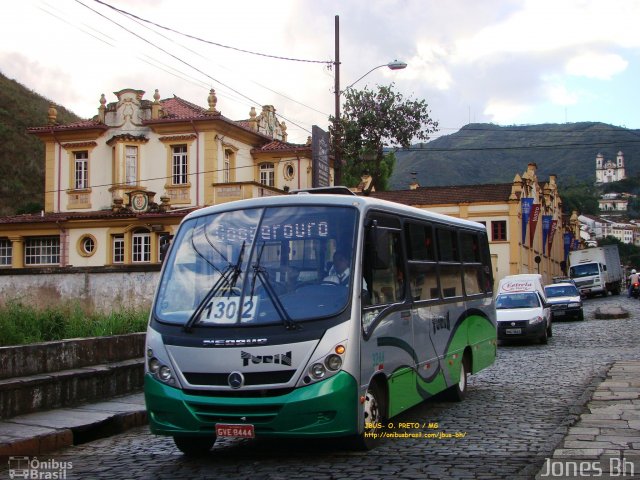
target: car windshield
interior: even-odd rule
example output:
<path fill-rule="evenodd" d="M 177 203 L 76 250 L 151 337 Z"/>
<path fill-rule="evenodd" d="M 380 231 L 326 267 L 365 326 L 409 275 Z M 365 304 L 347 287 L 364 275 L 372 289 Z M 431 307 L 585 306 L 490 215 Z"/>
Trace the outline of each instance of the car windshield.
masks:
<path fill-rule="evenodd" d="M 547 296 L 552 298 L 555 297 L 559 297 L 580 296 L 579 292 L 575 286 L 570 285 L 554 286 L 549 286 L 545 287 L 545 292 Z"/>
<path fill-rule="evenodd" d="M 308 320 L 334 315 L 346 307 L 351 286 L 348 278 L 338 284 L 324 281 L 329 274 L 334 253 L 339 250 L 347 256 L 348 272 L 352 267 L 356 234 L 357 210 L 351 207 L 307 206 L 303 207 L 277 207 L 227 211 L 194 218 L 184 222 L 175 238 L 162 275 L 154 308 L 155 317 L 162 322 L 184 325 L 186 329 L 197 326 L 245 326 L 282 323 L 289 327 Z"/>
<path fill-rule="evenodd" d="M 497 296 L 496 301 L 496 309 L 507 309 L 530 308 L 535 308 L 540 306 L 539 298 L 535 293 L 529 292 L 523 292 L 525 293 L 502 294 Z"/>
<path fill-rule="evenodd" d="M 573 278 L 577 278 L 586 276 L 597 275 L 599 274 L 598 265 L 597 263 L 590 263 L 588 264 L 577 265 L 570 267 L 570 276 Z"/>

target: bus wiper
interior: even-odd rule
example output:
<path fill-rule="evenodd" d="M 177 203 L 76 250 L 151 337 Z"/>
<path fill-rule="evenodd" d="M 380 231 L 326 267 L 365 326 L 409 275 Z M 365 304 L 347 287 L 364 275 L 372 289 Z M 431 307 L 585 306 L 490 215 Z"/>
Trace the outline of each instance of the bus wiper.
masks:
<path fill-rule="evenodd" d="M 225 285 L 228 289 L 228 295 L 231 296 L 231 293 L 236 284 L 238 279 L 242 272 L 241 267 L 245 249 L 246 242 L 243 242 L 238 258 L 235 264 L 229 264 L 215 283 L 200 302 L 183 327 L 183 331 L 187 333 L 191 332 L 193 326 L 204 310 L 211 299 L 215 297 L 219 290 Z"/>
<path fill-rule="evenodd" d="M 252 267 L 254 271 L 251 288 L 251 297 L 253 297 L 255 287 L 256 279 L 259 278 L 264 286 L 265 290 L 283 321 L 284 326 L 288 330 L 293 330 L 302 328 L 290 317 L 279 297 L 272 286 L 265 268 L 260 265 L 261 257 L 266 243 L 263 242 L 255 264 Z"/>

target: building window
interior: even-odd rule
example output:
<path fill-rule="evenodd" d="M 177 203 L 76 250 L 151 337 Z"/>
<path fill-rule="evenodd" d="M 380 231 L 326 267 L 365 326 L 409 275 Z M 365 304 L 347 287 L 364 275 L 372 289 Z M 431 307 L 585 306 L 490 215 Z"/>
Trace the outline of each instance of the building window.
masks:
<path fill-rule="evenodd" d="M 151 236 L 149 232 L 140 232 L 138 233 L 134 233 L 132 237 L 132 262 L 137 263 L 150 262 L 151 258 Z"/>
<path fill-rule="evenodd" d="M 287 163 L 284 167 L 284 178 L 287 180 L 291 180 L 294 178 L 295 174 L 295 168 L 293 164 L 291 163 Z"/>
<path fill-rule="evenodd" d="M 126 152 L 125 175 L 126 175 L 125 182 L 128 185 L 137 185 L 138 159 L 138 148 L 134 146 L 126 146 Z"/>
<path fill-rule="evenodd" d="M 60 241 L 59 237 L 32 237 L 25 240 L 25 265 L 60 265 Z"/>
<path fill-rule="evenodd" d="M 492 241 L 507 241 L 506 225 L 507 221 L 492 221 L 491 224 Z"/>
<path fill-rule="evenodd" d="M 0 266 L 12 266 L 12 242 L 8 239 L 0 239 Z"/>
<path fill-rule="evenodd" d="M 113 238 L 112 242 L 113 254 L 113 263 L 124 263 L 125 257 L 125 247 L 124 236 L 120 235 L 111 237 Z"/>
<path fill-rule="evenodd" d="M 74 169 L 75 173 L 74 182 L 74 189 L 86 189 L 89 187 L 88 174 L 88 151 L 79 151 L 74 153 L 75 160 L 74 163 Z"/>
<path fill-rule="evenodd" d="M 96 245 L 96 238 L 92 235 L 84 235 L 79 239 L 77 247 L 81 256 L 87 257 L 91 256 L 95 253 Z"/>
<path fill-rule="evenodd" d="M 267 186 L 273 187 L 275 185 L 274 178 L 275 180 L 274 171 L 274 163 L 261 163 L 260 166 L 260 183 Z"/>
<path fill-rule="evenodd" d="M 172 159 L 172 183 L 175 185 L 183 185 L 188 183 L 188 170 L 187 145 L 177 145 L 172 148 L 173 152 Z"/>
<path fill-rule="evenodd" d="M 225 150 L 224 164 L 223 171 L 223 183 L 229 183 L 230 181 L 231 158 L 232 152 L 228 150 Z"/>

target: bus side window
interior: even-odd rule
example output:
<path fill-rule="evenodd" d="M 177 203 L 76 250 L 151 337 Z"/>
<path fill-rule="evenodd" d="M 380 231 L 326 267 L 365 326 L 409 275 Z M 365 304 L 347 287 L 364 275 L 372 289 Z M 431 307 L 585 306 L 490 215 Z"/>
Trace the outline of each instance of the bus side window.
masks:
<path fill-rule="evenodd" d="M 384 235 L 379 235 L 379 241 L 375 248 L 378 249 L 377 259 L 384 258 L 385 262 L 374 261 L 371 270 L 371 282 L 369 289 L 371 296 L 371 302 L 373 305 L 380 304 L 393 303 L 401 300 L 404 296 L 404 284 L 402 263 L 400 233 L 397 231 L 386 230 Z M 379 250 L 384 248 L 384 252 Z"/>

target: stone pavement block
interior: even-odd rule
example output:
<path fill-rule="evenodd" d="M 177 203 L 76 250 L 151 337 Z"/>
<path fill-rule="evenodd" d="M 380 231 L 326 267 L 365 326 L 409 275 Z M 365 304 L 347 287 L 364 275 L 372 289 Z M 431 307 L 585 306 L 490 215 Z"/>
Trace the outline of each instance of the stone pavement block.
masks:
<path fill-rule="evenodd" d="M 569 431 L 569 435 L 597 435 L 601 433 L 601 429 L 599 428 L 591 427 L 593 428 L 581 427 L 570 427 Z"/>
<path fill-rule="evenodd" d="M 555 450 L 553 454 L 553 458 L 593 458 L 597 458 L 604 453 L 604 448 L 561 448 Z"/>
<path fill-rule="evenodd" d="M 13 423 L 23 425 L 28 425 L 45 427 L 57 429 L 60 428 L 74 428 L 93 424 L 101 422 L 112 416 L 112 412 L 97 411 L 95 412 L 86 410 L 74 409 L 59 409 L 55 410 L 47 411 L 18 416 L 7 420 L 7 423 Z"/>
<path fill-rule="evenodd" d="M 77 407 L 75 410 L 92 411 L 110 413 L 118 413 L 135 412 L 139 411 L 144 408 L 144 407 L 134 403 L 119 402 L 113 401 L 106 402 L 102 402 L 93 404 L 88 404 Z"/>

